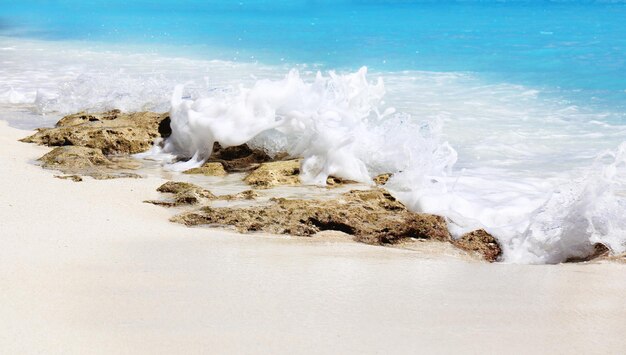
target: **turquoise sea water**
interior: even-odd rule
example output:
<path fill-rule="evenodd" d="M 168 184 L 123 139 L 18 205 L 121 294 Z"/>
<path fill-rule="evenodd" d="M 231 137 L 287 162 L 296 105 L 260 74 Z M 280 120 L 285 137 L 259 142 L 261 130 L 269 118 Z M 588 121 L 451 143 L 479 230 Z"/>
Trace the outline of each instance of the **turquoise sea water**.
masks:
<path fill-rule="evenodd" d="M 507 260 L 526 262 L 556 262 L 587 253 L 594 242 L 603 242 L 617 252 L 626 251 L 626 222 L 621 222 L 626 207 L 626 97 L 626 2 L 622 1 L 238 1 L 8 1 L 0 1 L 0 113 L 30 122 L 22 126 L 48 124 L 67 112 L 116 108 L 127 110 L 168 110 L 175 84 L 187 84 L 183 98 L 196 100 L 205 124 L 181 135 L 179 150 L 191 154 L 215 135 L 210 120 L 236 121 L 247 128 L 267 119 L 271 128 L 275 119 L 289 119 L 307 128 L 305 117 L 318 117 L 313 129 L 296 130 L 290 136 L 267 129 L 255 139 L 267 148 L 288 149 L 289 142 L 310 140 L 308 148 L 324 160 L 344 147 L 334 145 L 338 139 L 350 142 L 342 172 L 349 175 L 358 167 L 367 174 L 391 171 L 398 173 L 389 187 L 412 209 L 445 215 L 455 233 L 483 227 L 501 239 Z M 378 122 L 373 112 L 382 112 L 389 105 L 397 110 Z M 323 77 L 311 86 L 317 70 L 338 72 Z M 252 120 L 240 120 L 251 106 L 264 110 L 248 112 Z M 291 74 L 280 82 L 291 68 L 299 68 L 301 76 Z M 246 86 L 252 94 L 239 95 L 238 86 Z M 364 65 L 370 70 L 368 76 L 356 71 Z M 340 101 L 341 95 L 364 99 Z M 374 85 L 379 76 L 385 87 Z M 228 139 L 246 130 L 237 129 Z M 182 109 L 181 123 L 187 119 Z"/>
<path fill-rule="evenodd" d="M 202 56 L 202 46 L 215 57 L 231 60 L 320 64 L 327 68 L 355 69 L 363 65 L 375 70 L 394 70 L 473 71 L 514 82 L 575 90 L 592 90 L 595 95 L 607 95 L 621 100 L 626 89 L 626 2 L 567 1 L 221 1 L 53 1 L 3 1 L 0 16 L 5 32 L 50 39 L 75 39 L 120 42 L 153 43 L 192 46 L 186 50 Z"/>

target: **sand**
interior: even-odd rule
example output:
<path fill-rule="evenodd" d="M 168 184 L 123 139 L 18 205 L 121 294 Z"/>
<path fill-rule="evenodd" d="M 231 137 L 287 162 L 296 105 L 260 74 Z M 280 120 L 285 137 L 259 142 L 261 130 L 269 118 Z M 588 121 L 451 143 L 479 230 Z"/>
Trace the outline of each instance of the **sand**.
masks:
<path fill-rule="evenodd" d="M 256 353 L 500 353 L 626 353 L 626 264 L 611 263 L 541 266 L 490 264 L 464 259 L 448 248 L 427 243 L 416 251 L 369 246 L 333 238 L 318 240 L 271 236 L 247 236 L 224 231 L 185 227 L 167 222 L 172 211 L 141 202 L 158 197 L 155 188 L 164 181 L 157 178 L 75 182 L 53 178 L 54 173 L 32 165 L 32 161 L 50 149 L 16 142 L 29 133 L 0 122 L 0 341 L 0 354 L 89 354 Z"/>

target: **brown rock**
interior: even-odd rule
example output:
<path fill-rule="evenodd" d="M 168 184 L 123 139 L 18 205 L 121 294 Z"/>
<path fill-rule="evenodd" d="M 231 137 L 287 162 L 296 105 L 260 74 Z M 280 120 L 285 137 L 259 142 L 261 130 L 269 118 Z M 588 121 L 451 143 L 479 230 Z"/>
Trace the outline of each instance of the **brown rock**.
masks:
<path fill-rule="evenodd" d="M 294 160 L 277 161 L 267 162 L 262 164 L 244 179 L 245 182 L 257 188 L 265 189 L 277 186 L 290 186 L 299 185 L 301 182 L 299 177 L 301 160 L 297 159 Z M 339 178 L 330 175 L 327 179 L 327 187 L 336 187 L 356 182 Z"/>
<path fill-rule="evenodd" d="M 381 186 L 386 184 L 393 174 L 389 173 L 386 173 L 378 175 L 372 179 L 374 181 L 376 185 Z"/>
<path fill-rule="evenodd" d="M 608 247 L 601 243 L 597 243 L 593 245 L 593 251 L 588 255 L 584 257 L 572 257 L 568 258 L 565 262 L 585 262 L 600 258 L 606 258 L 610 256 L 611 251 Z"/>
<path fill-rule="evenodd" d="M 324 230 L 340 231 L 352 235 L 355 240 L 371 244 L 384 244 L 397 243 L 410 238 L 430 239 L 446 241 L 450 238 L 444 219 L 437 216 L 413 213 L 409 211 L 386 191 L 381 189 L 361 191 L 353 190 L 332 200 L 303 200 L 273 199 L 271 205 L 230 208 L 214 208 L 206 206 L 194 211 L 184 213 L 173 218 L 173 221 L 189 225 L 227 225 L 236 227 L 240 232 L 262 231 L 270 233 L 309 236 Z"/>
<path fill-rule="evenodd" d="M 137 163 L 129 159 L 118 158 L 114 161 L 105 156 L 99 149 L 74 146 L 57 147 L 37 160 L 41 162 L 42 167 L 49 169 L 58 170 L 66 174 L 75 175 L 91 176 L 96 179 L 129 178 L 137 178 L 141 176 L 136 174 L 125 172 L 120 172 L 119 169 L 134 169 L 138 167 Z"/>
<path fill-rule="evenodd" d="M 262 163 L 267 162 L 272 160 L 272 158 L 262 150 L 250 148 L 247 144 L 225 148 L 222 148 L 218 143 L 214 143 L 213 152 L 208 161 L 209 163 L 214 162 L 221 163 L 224 168 L 227 172 L 240 172 L 249 171 L 257 167 Z"/>
<path fill-rule="evenodd" d="M 54 128 L 41 128 L 33 135 L 22 139 L 23 142 L 34 143 L 50 146 L 66 146 L 70 145 L 100 149 L 105 155 L 118 154 L 132 154 L 149 150 L 155 138 L 168 133 L 163 123 L 168 119 L 168 115 L 150 112 L 122 113 L 118 110 L 108 111 L 108 112 L 91 114 L 79 113 L 63 117 Z"/>
<path fill-rule="evenodd" d="M 289 160 L 285 161 L 280 161 L 263 163 L 255 170 L 247 176 L 244 180 L 248 184 L 258 188 L 269 188 L 281 185 L 296 185 L 300 184 L 300 180 L 299 176 L 300 170 L 300 160 Z"/>
<path fill-rule="evenodd" d="M 175 182 L 169 181 L 160 186 L 157 191 L 164 193 L 170 193 L 174 195 L 174 200 L 173 205 L 177 206 L 182 205 L 191 205 L 201 203 L 199 202 L 217 199 L 218 198 L 209 191 L 191 183 L 181 182 Z M 164 204 L 160 201 L 145 201 L 147 202 L 157 204 Z"/>
<path fill-rule="evenodd" d="M 203 202 L 207 203 L 213 200 L 252 200 L 258 197 L 260 195 L 252 190 L 248 190 L 235 194 L 216 196 L 213 193 L 194 184 L 183 182 L 175 182 L 169 181 L 160 186 L 157 191 L 164 193 L 169 193 L 174 195 L 173 199 L 164 201 L 158 200 L 148 200 L 143 202 L 169 207 L 187 205 L 194 205 Z"/>
<path fill-rule="evenodd" d="M 185 174 L 198 174 L 208 176 L 226 176 L 227 173 L 222 164 L 218 162 L 208 162 L 201 166 L 201 167 L 189 169 L 183 172 Z"/>
<path fill-rule="evenodd" d="M 453 242 L 454 245 L 471 253 L 475 253 L 479 255 L 489 262 L 496 262 L 500 256 L 502 251 L 496 239 L 491 235 L 482 229 L 480 229 L 465 234 Z"/>
<path fill-rule="evenodd" d="M 44 168 L 48 168 L 60 170 L 78 170 L 96 167 L 108 167 L 113 165 L 112 161 L 102 154 L 101 150 L 92 148 L 72 146 L 65 146 L 63 147 L 58 147 L 38 159 Z"/>
<path fill-rule="evenodd" d="M 352 184 L 357 182 L 350 180 L 348 180 L 332 176 L 329 176 L 326 181 L 327 187 L 337 187 L 342 186 L 346 184 Z"/>
<path fill-rule="evenodd" d="M 259 195 L 256 191 L 252 190 L 246 190 L 236 194 L 224 195 L 222 195 L 218 196 L 218 199 L 223 200 L 253 200 L 259 197 Z"/>

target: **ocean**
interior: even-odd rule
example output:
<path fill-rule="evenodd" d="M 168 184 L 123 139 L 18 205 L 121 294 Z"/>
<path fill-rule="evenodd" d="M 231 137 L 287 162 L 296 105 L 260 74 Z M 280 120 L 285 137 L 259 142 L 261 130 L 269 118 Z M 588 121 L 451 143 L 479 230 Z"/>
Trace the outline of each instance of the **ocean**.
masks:
<path fill-rule="evenodd" d="M 329 173 L 363 182 L 382 172 L 395 173 L 387 187 L 412 210 L 446 215 L 453 236 L 482 227 L 497 237 L 504 248 L 504 262 L 555 263 L 588 254 L 598 242 L 618 253 L 626 251 L 626 77 L 626 1 L 214 1 L 1 1 L 0 6 L 0 114 L 14 126 L 28 128 L 53 124 L 61 115 L 82 110 L 171 110 L 180 129 L 161 152 L 191 158 L 185 165 L 166 165 L 173 170 L 201 163 L 215 140 L 228 145 L 249 142 L 272 152 L 285 151 L 305 157 L 302 179 L 312 184 L 321 184 Z"/>

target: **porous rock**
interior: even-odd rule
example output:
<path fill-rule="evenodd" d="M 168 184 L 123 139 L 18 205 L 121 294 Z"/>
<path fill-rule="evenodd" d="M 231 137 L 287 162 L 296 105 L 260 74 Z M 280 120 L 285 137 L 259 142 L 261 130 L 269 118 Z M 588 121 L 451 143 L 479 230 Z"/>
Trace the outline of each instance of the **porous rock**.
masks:
<path fill-rule="evenodd" d="M 253 200 L 259 197 L 260 195 L 256 191 L 252 190 L 246 190 L 239 193 L 226 195 L 222 195 L 218 196 L 218 199 L 223 200 Z"/>
<path fill-rule="evenodd" d="M 247 184 L 251 185 L 257 188 L 269 188 L 281 185 L 296 185 L 300 184 L 300 180 L 299 176 L 300 170 L 300 160 L 287 160 L 283 161 L 267 162 L 262 164 L 255 170 L 247 176 L 244 180 Z"/>
<path fill-rule="evenodd" d="M 261 231 L 270 233 L 303 236 L 310 236 L 324 230 L 336 230 L 352 235 L 355 240 L 371 244 L 389 244 L 398 243 L 411 238 L 440 240 L 444 241 L 450 239 L 445 220 L 438 216 L 414 213 L 407 210 L 404 205 L 391 196 L 387 191 L 380 189 L 372 190 L 354 190 L 341 195 L 331 200 L 296 200 L 280 198 L 272 200 L 270 205 L 229 208 L 225 207 L 215 208 L 206 206 L 194 211 L 186 212 L 174 217 L 173 221 L 187 225 L 210 225 L 233 226 L 241 232 Z"/>
<path fill-rule="evenodd" d="M 130 173 L 116 171 L 120 169 L 134 169 L 138 165 L 129 160 L 125 161 L 121 159 L 115 162 L 104 155 L 99 149 L 75 146 L 62 146 L 54 149 L 37 160 L 41 162 L 42 167 L 49 169 L 58 170 L 66 174 L 90 176 L 97 179 L 108 179 L 122 177 L 141 177 L 138 175 Z M 70 178 L 75 181 L 80 181 L 75 178 Z"/>
<path fill-rule="evenodd" d="M 174 195 L 174 200 L 173 205 L 192 205 L 200 203 L 202 201 L 213 200 L 217 198 L 216 196 L 209 191 L 191 183 L 169 181 L 160 186 L 157 191 L 164 193 L 170 193 Z M 170 204 L 167 202 L 163 203 L 162 201 L 146 201 L 155 204 Z"/>
<path fill-rule="evenodd" d="M 348 184 L 357 183 L 354 181 L 345 179 L 333 176 L 329 176 L 326 181 L 326 186 L 331 188 L 334 187 L 339 187 Z"/>
<path fill-rule="evenodd" d="M 252 190 L 248 190 L 235 194 L 216 196 L 208 190 L 194 184 L 185 182 L 177 182 L 169 181 L 160 186 L 157 190 L 158 192 L 173 194 L 173 198 L 170 200 L 160 201 L 162 200 L 149 200 L 143 202 L 170 207 L 174 206 L 195 205 L 203 202 L 206 203 L 215 200 L 252 200 L 258 197 L 260 195 Z"/>
<path fill-rule="evenodd" d="M 182 172 L 185 174 L 196 174 L 208 176 L 226 176 L 227 173 L 223 166 L 221 162 L 207 162 L 200 167 L 189 169 Z"/>
<path fill-rule="evenodd" d="M 490 262 L 494 262 L 498 260 L 502 252 L 501 248 L 496 239 L 482 228 L 465 234 L 452 243 L 459 248 L 479 255 L 486 260 Z"/>
<path fill-rule="evenodd" d="M 384 174 L 377 175 L 377 176 L 373 178 L 374 183 L 379 186 L 384 185 L 387 183 L 390 178 L 391 178 L 392 174 L 388 173 L 384 173 Z"/>
<path fill-rule="evenodd" d="M 100 149 L 104 155 L 121 154 L 133 154 L 149 150 L 155 138 L 169 134 L 168 114 L 162 114 L 150 112 L 122 113 L 119 109 L 106 112 L 89 114 L 83 112 L 63 117 L 53 128 L 39 128 L 36 133 L 23 139 L 22 142 L 35 143 L 50 146 L 76 146 Z"/>
<path fill-rule="evenodd" d="M 298 185 L 302 182 L 299 177 L 301 161 L 300 159 L 293 159 L 291 160 L 277 161 L 267 162 L 262 164 L 247 176 L 244 181 L 256 188 L 265 189 L 277 186 L 291 186 Z M 356 182 L 344 179 L 333 176 L 329 176 L 326 181 L 326 187 L 337 187 Z"/>
<path fill-rule="evenodd" d="M 99 166 L 100 167 L 105 167 L 112 166 L 113 162 L 110 160 L 98 149 L 84 147 L 70 146 L 65 146 L 63 147 L 58 147 L 54 149 L 38 159 L 44 168 L 51 168 L 59 170 L 77 170 Z"/>
<path fill-rule="evenodd" d="M 220 163 L 227 172 L 242 172 L 249 171 L 257 167 L 262 163 L 271 161 L 272 159 L 267 153 L 259 149 L 253 149 L 246 144 L 224 148 L 219 143 L 215 143 L 213 147 L 213 151 L 211 156 L 208 161 L 210 163 Z"/>

